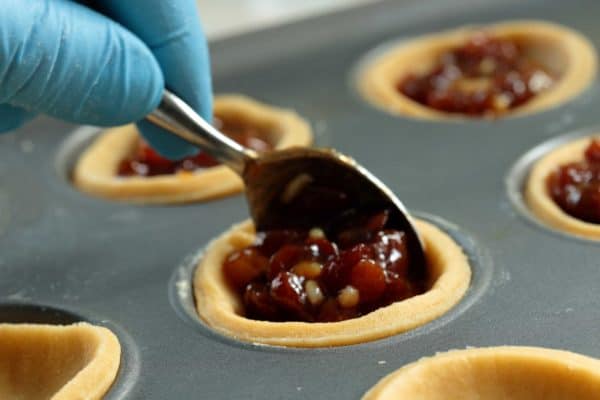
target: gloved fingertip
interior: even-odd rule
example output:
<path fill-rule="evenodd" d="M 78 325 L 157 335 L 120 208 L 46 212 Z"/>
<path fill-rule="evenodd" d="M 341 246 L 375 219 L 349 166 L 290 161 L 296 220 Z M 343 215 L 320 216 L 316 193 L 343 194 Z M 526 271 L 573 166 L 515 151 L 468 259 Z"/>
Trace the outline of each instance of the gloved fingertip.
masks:
<path fill-rule="evenodd" d="M 15 12 L 15 18 L 6 18 L 0 26 L 0 100 L 4 104 L 22 105 L 32 110 L 77 123 L 107 126 L 119 125 L 142 119 L 158 105 L 164 88 L 164 76 L 160 65 L 147 45 L 138 37 L 114 21 L 74 1 L 35 1 L 23 12 L 16 1 L 14 7 L 9 6 L 9 14 Z M 10 117 L 11 126 L 16 126 L 15 117 Z M 14 68 L 3 65 L 7 59 Z"/>
<path fill-rule="evenodd" d="M 209 82 L 207 85 L 209 89 L 207 90 L 205 95 L 203 101 L 201 101 L 198 107 L 198 113 L 207 121 L 212 124 L 213 120 L 213 96 L 210 90 L 211 86 Z"/>
<path fill-rule="evenodd" d="M 103 125 L 118 125 L 142 118 L 156 108 L 160 102 L 164 89 L 164 78 L 159 65 L 149 50 L 136 38 L 131 37 L 128 33 L 120 32 L 127 40 L 118 41 L 124 44 L 117 56 L 121 59 L 108 68 L 104 69 L 98 80 L 101 83 L 96 86 L 82 110 L 82 119 L 89 123 Z M 109 97 L 113 101 L 105 101 Z M 99 100 L 104 98 L 104 102 Z"/>
<path fill-rule="evenodd" d="M 198 149 L 185 141 L 169 133 L 147 121 L 139 121 L 137 124 L 144 139 L 161 155 L 171 160 L 178 160 L 188 156 L 192 156 L 198 153 Z"/>
<path fill-rule="evenodd" d="M 139 66 L 132 70 L 135 72 L 125 76 L 124 79 L 129 81 L 130 87 L 128 91 L 128 97 L 131 102 L 131 108 L 135 107 L 134 103 L 138 103 L 141 110 L 133 110 L 128 117 L 131 117 L 137 111 L 139 115 L 146 115 L 156 108 L 160 103 L 164 90 L 164 78 L 159 65 L 150 52 L 140 51 L 134 58 L 133 64 L 143 65 L 143 69 Z"/>

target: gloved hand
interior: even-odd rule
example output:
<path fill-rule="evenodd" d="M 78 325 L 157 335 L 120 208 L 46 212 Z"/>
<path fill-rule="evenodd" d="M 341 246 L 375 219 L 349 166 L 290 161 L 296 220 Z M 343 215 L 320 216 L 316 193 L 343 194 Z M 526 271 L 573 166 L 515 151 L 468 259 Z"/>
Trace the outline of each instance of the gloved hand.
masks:
<path fill-rule="evenodd" d="M 39 112 L 77 123 L 110 126 L 140 120 L 158 105 L 165 84 L 208 120 L 212 118 L 212 99 L 208 52 L 197 14 L 195 0 L 91 0 L 76 2 L 72 0 L 3 0 L 0 9 L 0 132 L 16 128 Z M 181 158 L 196 152 L 193 147 L 146 122 L 138 122 L 143 135 L 160 153 L 169 158 Z"/>

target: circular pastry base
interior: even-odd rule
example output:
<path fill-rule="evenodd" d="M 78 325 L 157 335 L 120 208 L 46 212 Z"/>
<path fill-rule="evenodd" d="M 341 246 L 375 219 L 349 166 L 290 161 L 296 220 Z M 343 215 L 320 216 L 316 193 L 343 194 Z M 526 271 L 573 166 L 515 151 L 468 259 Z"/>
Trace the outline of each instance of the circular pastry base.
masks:
<path fill-rule="evenodd" d="M 551 88 L 538 95 L 525 104 L 510 111 L 506 115 L 520 115 L 539 111 L 553 107 L 565 102 L 578 94 L 590 84 L 596 73 L 597 58 L 594 47 L 587 39 L 577 32 L 559 25 L 540 21 L 513 21 L 483 26 L 469 26 L 429 35 L 406 41 L 365 62 L 358 75 L 358 89 L 369 102 L 391 113 L 401 115 L 425 119 L 444 120 L 462 120 L 469 117 L 465 115 L 442 112 L 425 106 L 399 93 L 395 86 L 400 79 L 410 73 L 421 75 L 431 70 L 437 62 L 439 55 L 448 50 L 462 45 L 474 33 L 482 30 L 498 37 L 511 39 L 521 44 L 530 57 L 535 59 L 559 77 Z"/>
<path fill-rule="evenodd" d="M 422 294 L 384 307 L 358 318 L 332 323 L 275 322 L 252 320 L 242 316 L 243 307 L 237 294 L 230 289 L 224 278 L 221 267 L 224 259 L 231 251 L 247 246 L 254 241 L 255 233 L 252 223 L 248 221 L 236 225 L 209 244 L 194 274 L 194 291 L 197 311 L 200 317 L 211 327 L 222 334 L 243 341 L 265 344 L 296 347 L 322 347 L 348 345 L 366 342 L 405 332 L 423 325 L 439 317 L 457 304 L 464 295 L 470 284 L 471 270 L 466 257 L 461 248 L 447 235 L 436 227 L 424 221 L 416 220 L 417 228 L 424 241 L 425 245 L 431 283 L 428 291 Z"/>
<path fill-rule="evenodd" d="M 121 348 L 117 338 L 109 329 L 84 323 L 78 323 L 70 325 L 51 325 L 0 323 L 0 398 L 7 399 L 17 398 L 22 399 L 32 399 L 51 398 L 52 400 L 101 399 L 115 380 L 120 365 Z"/>
<path fill-rule="evenodd" d="M 591 141 L 591 137 L 585 137 L 567 143 L 549 152 L 534 164 L 529 175 L 524 191 L 526 203 L 534 215 L 550 226 L 560 231 L 569 233 L 576 236 L 600 241 L 600 225 L 586 222 L 573 217 L 563 211 L 553 200 L 549 195 L 546 183 L 547 177 L 557 168 L 565 164 L 582 160 L 585 149 Z"/>
<path fill-rule="evenodd" d="M 99 197 L 142 204 L 175 204 L 214 199 L 243 191 L 243 182 L 233 171 L 222 165 L 191 172 L 182 172 L 171 175 L 164 175 L 149 177 L 119 177 L 117 174 L 119 163 L 130 155 L 138 145 L 139 135 L 134 124 L 107 130 L 82 154 L 74 169 L 73 176 L 74 185 L 82 191 Z M 229 118 L 244 121 L 257 126 L 273 135 L 270 139 L 277 149 L 309 145 L 312 141 L 312 134 L 309 124 L 293 112 L 269 106 L 239 95 L 223 95 L 215 97 L 214 112 L 223 119 Z"/>
<path fill-rule="evenodd" d="M 423 400 L 443 400 L 450 399 L 473 400 L 479 399 L 494 400 L 534 400 L 567 399 L 588 400 L 597 399 L 600 392 L 600 361 L 571 352 L 531 347 L 492 347 L 451 351 L 417 361 L 402 368 L 379 381 L 370 391 L 365 394 L 362 400 L 385 400 L 400 399 Z"/>

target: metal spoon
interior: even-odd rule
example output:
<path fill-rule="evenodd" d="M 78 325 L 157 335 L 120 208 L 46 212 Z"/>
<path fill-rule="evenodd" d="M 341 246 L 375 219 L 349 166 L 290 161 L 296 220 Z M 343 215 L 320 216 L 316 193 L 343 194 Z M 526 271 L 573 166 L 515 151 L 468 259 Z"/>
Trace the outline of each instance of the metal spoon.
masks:
<path fill-rule="evenodd" d="M 245 191 L 250 213 L 257 230 L 284 229 L 321 227 L 334 217 L 349 213 L 359 215 L 369 215 L 386 209 L 389 213 L 388 227 L 405 231 L 411 259 L 425 266 L 423 244 L 406 209 L 399 199 L 377 178 L 351 158 L 331 149 L 295 148 L 273 151 L 261 154 L 242 146 L 213 127 L 182 100 L 166 90 L 157 109 L 147 116 L 148 120 L 207 152 L 219 161 L 232 169 L 242 177 L 246 187 Z"/>

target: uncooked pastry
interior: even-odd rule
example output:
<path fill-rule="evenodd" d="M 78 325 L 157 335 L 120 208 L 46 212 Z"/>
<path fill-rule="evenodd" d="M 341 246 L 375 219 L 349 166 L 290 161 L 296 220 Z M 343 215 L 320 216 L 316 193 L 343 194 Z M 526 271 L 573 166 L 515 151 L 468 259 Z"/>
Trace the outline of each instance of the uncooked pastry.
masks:
<path fill-rule="evenodd" d="M 256 239 L 253 225 L 249 220 L 234 226 L 209 244 L 196 270 L 194 278 L 194 290 L 198 315 L 211 327 L 223 334 L 244 341 L 265 344 L 298 347 L 318 347 L 346 345 L 370 341 L 404 332 L 426 324 L 445 313 L 462 298 L 470 283 L 471 271 L 467 258 L 460 247 L 446 234 L 436 227 L 424 221 L 417 221 L 417 228 L 424 240 L 429 270 L 430 288 L 427 292 L 387 306 L 360 317 L 339 322 L 323 323 L 295 322 L 276 322 L 252 320 L 242 316 L 243 308 L 239 295 L 232 290 L 226 282 L 222 269 L 223 260 L 232 251 L 249 245 Z"/>
<path fill-rule="evenodd" d="M 1 323 L 0 328 L 0 399 L 43 400 L 78 400 L 83 399 L 92 400 L 101 399 L 113 383 L 119 368 L 121 348 L 118 339 L 109 329 L 84 323 L 62 326 L 58 325 L 12 324 Z"/>
<path fill-rule="evenodd" d="M 600 225 L 580 220 L 564 212 L 554 201 L 548 192 L 546 178 L 557 168 L 568 163 L 582 161 L 584 157 L 584 151 L 591 141 L 591 137 L 585 137 L 561 146 L 551 151 L 535 163 L 530 172 L 525 189 L 525 197 L 528 205 L 534 214 L 544 222 L 555 229 L 588 239 L 600 240 Z"/>
<path fill-rule="evenodd" d="M 117 200 L 147 204 L 172 204 L 206 200 L 226 196 L 243 190 L 242 180 L 230 169 L 222 165 L 191 172 L 182 172 L 174 174 L 149 177 L 132 176 L 120 178 L 117 174 L 119 163 L 130 155 L 138 145 L 139 135 L 134 125 L 128 125 L 107 130 L 83 153 L 74 170 L 73 179 L 75 186 L 83 191 L 96 196 Z M 313 139 L 309 124 L 292 111 L 272 107 L 239 95 L 222 95 L 215 98 L 214 113 L 222 119 L 235 119 L 254 124 L 273 136 L 268 139 L 275 144 L 276 149 L 309 145 Z"/>
<path fill-rule="evenodd" d="M 600 360 L 565 351 L 531 347 L 502 347 L 479 348 L 452 351 L 423 359 L 405 366 L 382 379 L 370 391 L 365 394 L 362 400 L 394 400 L 399 399 L 422 400 L 509 400 L 597 400 L 600 396 Z"/>
<path fill-rule="evenodd" d="M 437 62 L 438 56 L 449 49 L 461 46 L 475 32 L 483 30 L 494 36 L 513 40 L 521 44 L 529 56 L 538 61 L 558 78 L 552 87 L 537 95 L 525 104 L 510 111 L 508 115 L 518 115 L 550 108 L 558 105 L 574 97 L 589 85 L 596 73 L 597 57 L 593 46 L 587 39 L 577 32 L 559 25 L 541 21 L 513 21 L 483 26 L 469 26 L 404 41 L 373 60 L 361 72 L 358 78 L 359 89 L 367 99 L 375 105 L 395 114 L 428 119 L 465 119 L 465 115 L 447 113 L 427 107 L 403 95 L 395 87 L 399 80 L 410 73 L 421 75 L 430 71 Z"/>

